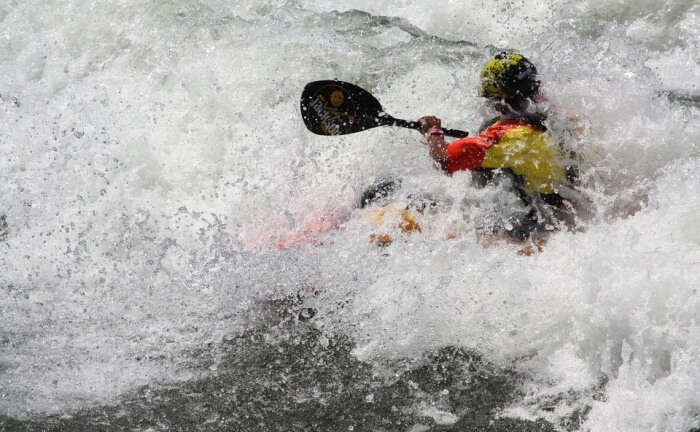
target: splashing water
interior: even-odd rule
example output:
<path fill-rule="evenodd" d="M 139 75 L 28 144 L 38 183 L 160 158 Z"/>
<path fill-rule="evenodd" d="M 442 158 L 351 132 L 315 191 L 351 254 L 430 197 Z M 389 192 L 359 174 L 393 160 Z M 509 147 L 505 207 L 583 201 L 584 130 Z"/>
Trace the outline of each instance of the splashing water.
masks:
<path fill-rule="evenodd" d="M 384 393 L 401 386 L 405 405 L 392 421 L 409 421 L 379 430 L 421 430 L 462 425 L 471 409 L 456 381 L 473 379 L 470 393 L 493 383 L 468 377 L 469 365 L 478 363 L 482 378 L 504 379 L 509 397 L 484 407 L 496 422 L 545 420 L 550 427 L 598 431 L 685 431 L 700 427 L 700 327 L 700 174 L 700 8 L 695 2 L 547 1 L 450 2 L 438 8 L 430 1 L 304 1 L 90 2 L 74 1 L 11 2 L 0 5 L 0 146 L 0 214 L 7 223 L 0 225 L 0 421 L 31 428 L 51 415 L 68 416 L 95 406 L 116 406 L 140 426 L 124 395 L 167 388 L 203 393 L 194 383 L 222 380 L 214 389 L 269 385 L 262 375 L 223 380 L 231 370 L 263 370 L 266 357 L 277 359 L 281 374 L 301 357 L 314 366 L 300 374 L 352 368 L 358 378 L 342 390 L 359 399 L 352 412 L 367 414 L 401 405 Z M 474 221 L 504 199 L 502 191 L 476 188 L 465 173 L 446 178 L 435 170 L 415 131 L 382 128 L 342 137 L 314 137 L 304 129 L 297 104 L 305 82 L 334 78 L 353 82 L 373 92 L 393 116 L 411 119 L 434 113 L 449 127 L 475 131 L 485 114 L 475 90 L 481 66 L 496 51 L 505 47 L 520 50 L 539 67 L 550 103 L 552 133 L 583 155 L 581 194 L 589 204 L 581 232 L 555 233 L 541 253 L 526 258 L 506 243 L 483 248 L 474 241 Z M 379 226 L 355 206 L 358 195 L 375 177 L 403 177 L 400 198 L 417 192 L 445 196 L 446 210 L 418 217 L 422 232 L 403 233 L 390 216 Z M 294 310 L 315 311 L 304 330 L 283 328 L 263 305 L 291 296 Z M 297 384 L 273 410 L 321 402 L 333 392 Z M 388 231 L 396 240 L 382 249 L 370 243 L 370 234 Z M 420 372 L 424 364 L 451 368 L 440 380 Z M 226 415 L 201 421 L 226 428 Z M 237 401 L 231 394 L 209 400 Z M 281 358 L 279 348 L 296 354 Z"/>

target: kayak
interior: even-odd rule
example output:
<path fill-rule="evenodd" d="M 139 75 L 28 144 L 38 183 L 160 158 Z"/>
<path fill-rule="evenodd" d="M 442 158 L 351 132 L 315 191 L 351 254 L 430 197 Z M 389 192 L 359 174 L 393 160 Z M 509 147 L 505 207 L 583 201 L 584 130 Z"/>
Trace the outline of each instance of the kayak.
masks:
<path fill-rule="evenodd" d="M 370 227 L 369 243 L 381 247 L 386 247 L 398 239 L 419 235 L 424 237 L 445 240 L 466 239 L 470 238 L 483 247 L 506 243 L 513 244 L 520 255 L 531 255 L 542 250 L 548 236 L 558 229 L 545 212 L 552 211 L 541 207 L 523 206 L 516 195 L 503 194 L 501 189 L 493 189 L 494 207 L 489 210 L 481 203 L 460 203 L 455 218 L 454 199 L 437 193 L 421 192 L 399 193 L 402 180 L 390 178 L 380 178 L 362 193 L 354 208 L 342 210 L 338 209 L 328 210 L 316 215 L 308 215 L 297 228 L 266 237 L 267 247 L 279 250 L 289 250 L 307 245 L 324 246 L 324 234 L 334 230 L 361 226 Z M 444 218 L 447 213 L 451 213 L 448 219 Z"/>

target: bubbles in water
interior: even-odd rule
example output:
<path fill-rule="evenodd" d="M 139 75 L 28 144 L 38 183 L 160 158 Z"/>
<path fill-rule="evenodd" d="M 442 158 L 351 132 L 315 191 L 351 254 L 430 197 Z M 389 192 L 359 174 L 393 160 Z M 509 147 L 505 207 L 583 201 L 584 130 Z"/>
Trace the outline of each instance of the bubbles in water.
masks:
<path fill-rule="evenodd" d="M 326 334 L 346 334 L 356 344 L 352 354 L 377 368 L 450 345 L 477 350 L 491 361 L 523 371 L 525 396 L 504 411 L 508 415 L 557 421 L 581 409 L 582 430 L 686 430 L 697 426 L 697 334 L 698 190 L 698 9 L 694 2 L 494 2 L 467 1 L 439 8 L 427 1 L 335 2 L 212 2 L 142 4 L 119 2 L 97 8 L 83 3 L 0 6 L 0 21 L 13 31 L 0 42 L 0 115 L 3 119 L 0 209 L 0 381 L 2 410 L 14 416 L 69 410 L 114 399 L 138 385 L 182 381 L 222 370 L 219 364 L 197 365 L 196 355 L 267 315 L 255 308 L 261 298 L 302 297 L 308 321 Z M 476 188 L 466 174 L 444 177 L 434 169 L 415 132 L 384 127 L 346 137 L 312 137 L 299 121 L 298 96 L 306 81 L 334 78 L 355 82 L 373 92 L 392 115 L 409 119 L 435 113 L 450 127 L 476 131 L 485 114 L 475 90 L 482 63 L 496 50 L 519 49 L 538 65 L 549 100 L 550 131 L 581 156 L 582 189 L 570 193 L 589 205 L 580 217 L 584 231 L 553 234 L 543 251 L 526 257 L 504 242 L 483 249 L 474 238 L 479 223 L 510 202 L 500 188 Z M 354 209 L 360 192 L 382 174 L 404 178 L 394 209 L 377 222 L 369 210 Z M 417 229 L 401 229 L 409 195 L 442 196 L 438 208 L 411 215 Z M 426 405 L 415 409 L 447 425 L 455 413 Z M 386 235 L 392 240 L 379 248 L 369 236 Z"/>

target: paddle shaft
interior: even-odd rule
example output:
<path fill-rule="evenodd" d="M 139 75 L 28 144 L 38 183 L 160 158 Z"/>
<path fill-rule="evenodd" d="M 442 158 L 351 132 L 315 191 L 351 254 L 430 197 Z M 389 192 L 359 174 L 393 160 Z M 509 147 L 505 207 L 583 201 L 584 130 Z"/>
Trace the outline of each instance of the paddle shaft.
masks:
<path fill-rule="evenodd" d="M 401 127 L 405 128 L 414 129 L 420 131 L 422 130 L 422 126 L 420 122 L 414 121 L 409 121 L 395 118 L 386 114 L 380 117 L 380 124 Z M 468 136 L 468 132 L 452 129 L 444 128 L 446 129 L 442 129 L 445 135 L 454 137 L 459 138 L 463 138 Z"/>

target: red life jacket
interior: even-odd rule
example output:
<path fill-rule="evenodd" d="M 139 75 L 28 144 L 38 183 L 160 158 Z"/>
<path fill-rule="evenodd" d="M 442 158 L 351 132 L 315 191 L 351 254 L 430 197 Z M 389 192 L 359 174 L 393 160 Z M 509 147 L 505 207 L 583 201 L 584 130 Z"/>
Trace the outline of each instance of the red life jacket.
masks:
<path fill-rule="evenodd" d="M 447 146 L 445 169 L 449 174 L 462 170 L 475 170 L 479 168 L 506 169 L 523 178 L 523 186 L 526 191 L 544 194 L 555 194 L 558 186 L 567 182 L 561 149 L 554 144 L 544 128 L 536 126 L 522 119 L 505 119 L 495 122 L 478 135 L 457 140 Z"/>

